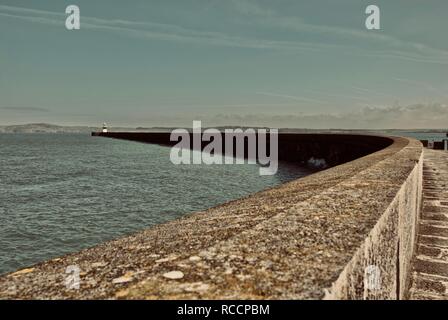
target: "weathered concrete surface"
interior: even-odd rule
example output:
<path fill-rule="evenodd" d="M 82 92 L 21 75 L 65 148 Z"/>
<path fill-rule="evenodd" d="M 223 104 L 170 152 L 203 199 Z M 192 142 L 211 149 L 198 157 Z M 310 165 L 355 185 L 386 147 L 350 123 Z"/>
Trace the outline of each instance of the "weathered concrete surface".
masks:
<path fill-rule="evenodd" d="M 412 255 L 412 227 L 417 202 L 419 174 L 422 149 L 419 141 L 396 137 L 393 144 L 382 150 L 356 160 L 217 207 L 150 228 L 139 233 L 43 263 L 0 277 L 0 298 L 42 299 L 69 298 L 80 299 L 103 298 L 193 299 L 197 298 L 242 299 L 322 299 L 327 291 L 327 297 L 346 298 L 396 298 L 405 291 L 407 263 Z M 382 270 L 382 290 L 371 294 L 364 289 L 364 268 L 372 263 Z M 65 285 L 66 268 L 71 265 L 79 265 L 81 281 L 79 290 L 67 289 Z M 328 290 L 334 284 L 333 290 Z"/>
<path fill-rule="evenodd" d="M 379 166 L 376 177 L 383 183 L 390 182 L 401 184 L 400 186 L 387 202 L 388 206 L 384 211 L 362 245 L 360 247 L 325 297 L 329 299 L 402 299 L 406 298 L 410 283 L 411 262 L 415 248 L 416 230 L 421 206 L 423 157 L 421 145 L 412 140 L 410 145 L 402 151 L 402 157 L 392 157 L 383 161 Z M 397 166 L 403 166 L 408 169 L 407 176 L 400 176 L 385 167 L 397 169 Z M 390 177 L 381 176 L 380 172 L 385 173 L 389 171 Z M 373 173 L 370 169 L 369 176 Z M 371 274 L 372 269 L 375 274 Z"/>
<path fill-rule="evenodd" d="M 414 259 L 413 264 L 412 287 L 410 291 L 410 298 L 418 300 L 437 299 L 448 300 L 448 152 L 425 149 L 424 162 L 423 207 L 418 233 L 418 245 L 417 254 Z"/>

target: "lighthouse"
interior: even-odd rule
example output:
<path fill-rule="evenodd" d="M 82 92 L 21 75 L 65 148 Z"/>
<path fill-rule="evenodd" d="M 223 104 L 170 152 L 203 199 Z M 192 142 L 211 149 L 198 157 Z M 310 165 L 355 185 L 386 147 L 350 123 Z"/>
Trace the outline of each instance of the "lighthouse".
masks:
<path fill-rule="evenodd" d="M 107 133 L 108 132 L 107 125 L 106 123 L 103 123 L 102 130 L 103 133 Z"/>

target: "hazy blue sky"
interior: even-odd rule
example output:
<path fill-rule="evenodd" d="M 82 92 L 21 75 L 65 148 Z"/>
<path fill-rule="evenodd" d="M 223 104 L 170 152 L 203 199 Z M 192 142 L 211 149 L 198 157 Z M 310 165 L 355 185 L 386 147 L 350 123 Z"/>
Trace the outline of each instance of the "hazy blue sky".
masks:
<path fill-rule="evenodd" d="M 191 125 L 192 119 L 203 120 L 204 125 L 231 124 L 314 127 L 448 127 L 448 18 L 448 0 L 391 0 L 383 1 L 337 0 L 280 1 L 220 0 L 137 0 L 131 1 L 101 0 L 41 1 L 0 0 L 0 124 L 40 122 L 95 125 L 105 121 L 114 126 Z M 381 31 L 365 30 L 365 10 L 367 4 L 377 4 L 381 10 Z M 79 5 L 81 13 L 81 30 L 71 31 L 65 29 L 65 7 L 70 4 Z"/>

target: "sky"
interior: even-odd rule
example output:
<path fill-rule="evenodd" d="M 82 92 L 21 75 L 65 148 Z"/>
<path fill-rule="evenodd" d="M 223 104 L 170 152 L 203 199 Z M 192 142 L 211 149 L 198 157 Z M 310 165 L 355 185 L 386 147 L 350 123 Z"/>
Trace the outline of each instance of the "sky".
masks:
<path fill-rule="evenodd" d="M 0 125 L 43 122 L 64 125 L 98 125 L 106 122 L 111 126 L 191 126 L 193 120 L 202 120 L 203 126 L 224 125 L 318 128 L 448 128 L 448 18 L 448 1 L 444 0 L 337 0 L 282 0 L 276 1 L 258 0 L 137 0 L 127 1 L 105 0 L 42 0 L 38 1 L 0 0 Z M 75 4 L 80 8 L 81 30 L 66 30 L 65 25 L 65 7 Z M 365 26 L 366 8 L 370 3 L 380 7 L 381 30 L 367 30 Z"/>

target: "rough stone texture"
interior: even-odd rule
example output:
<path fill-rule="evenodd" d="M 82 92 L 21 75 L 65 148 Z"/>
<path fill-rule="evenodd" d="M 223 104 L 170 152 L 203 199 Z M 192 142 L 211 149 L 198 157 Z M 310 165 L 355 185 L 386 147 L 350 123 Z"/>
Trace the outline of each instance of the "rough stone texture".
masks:
<path fill-rule="evenodd" d="M 41 263 L 26 269 L 0 277 L 0 298 L 75 299 L 107 298 L 128 299 L 194 299 L 198 298 L 239 299 L 320 299 L 325 296 L 344 299 L 381 298 L 394 299 L 405 291 L 406 273 L 412 253 L 415 211 L 419 206 L 418 200 L 422 149 L 420 142 L 411 139 L 394 138 L 394 143 L 385 149 L 356 160 L 217 207 L 150 228 L 136 234 L 109 242 L 72 254 Z M 381 269 L 382 290 L 372 293 L 364 287 L 364 268 L 372 264 Z M 67 289 L 65 285 L 66 267 L 75 264 L 80 268 L 80 289 Z M 172 271 L 182 272 L 183 278 L 170 279 L 163 276 Z"/>
<path fill-rule="evenodd" d="M 397 154 L 383 161 L 373 168 L 359 175 L 367 178 L 373 174 L 382 184 L 385 188 L 391 187 L 392 192 L 389 199 L 381 197 L 388 205 L 363 243 L 326 295 L 326 299 L 404 299 L 409 288 L 411 261 L 415 246 L 416 230 L 421 205 L 423 157 L 421 145 L 412 140 L 408 147 L 403 149 Z M 366 285 L 368 268 L 374 268 L 378 270 L 375 275 L 380 283 L 377 287 Z M 400 176 L 400 171 L 406 174 Z M 372 196 L 369 201 L 374 201 Z"/>
<path fill-rule="evenodd" d="M 414 258 L 413 263 L 412 286 L 410 290 L 410 299 L 425 300 L 431 299 L 444 300 L 448 300 L 448 152 L 425 149 L 424 160 L 423 206 L 418 231 L 418 245 L 417 254 Z"/>

